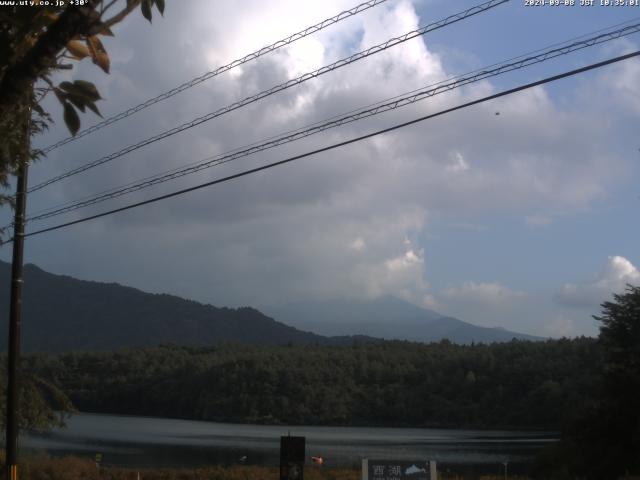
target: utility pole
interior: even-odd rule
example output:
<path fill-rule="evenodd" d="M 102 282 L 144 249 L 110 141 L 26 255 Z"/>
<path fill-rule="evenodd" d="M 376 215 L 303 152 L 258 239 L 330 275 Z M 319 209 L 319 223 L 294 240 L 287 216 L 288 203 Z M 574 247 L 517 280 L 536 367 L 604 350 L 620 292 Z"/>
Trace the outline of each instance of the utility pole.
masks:
<path fill-rule="evenodd" d="M 6 480 L 17 480 L 18 476 L 17 469 L 19 421 L 20 339 L 23 275 L 24 229 L 26 206 L 28 168 L 30 153 L 31 106 L 29 103 L 24 136 L 17 174 L 16 197 L 14 220 L 13 249 L 10 306 L 9 335 L 6 434 Z M 28 100 L 31 101 L 31 93 Z"/>

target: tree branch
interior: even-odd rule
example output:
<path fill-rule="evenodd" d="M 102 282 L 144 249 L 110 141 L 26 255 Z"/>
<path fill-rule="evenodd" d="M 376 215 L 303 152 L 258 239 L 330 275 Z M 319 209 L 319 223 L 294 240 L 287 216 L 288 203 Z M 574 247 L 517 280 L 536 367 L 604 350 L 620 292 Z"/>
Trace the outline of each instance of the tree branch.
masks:
<path fill-rule="evenodd" d="M 119 0 L 112 0 L 106 5 L 102 4 L 101 15 L 103 14 L 115 4 Z"/>
<path fill-rule="evenodd" d="M 127 7 L 122 10 L 109 19 L 92 28 L 87 34 L 89 36 L 98 34 L 106 28 L 109 28 L 123 20 L 126 16 L 139 6 L 142 0 L 135 0 L 128 2 Z"/>
<path fill-rule="evenodd" d="M 99 0 L 88 0 L 85 6 L 71 6 L 67 8 L 45 33 L 41 35 L 33 48 L 20 60 L 6 69 L 0 81 L 0 117 L 7 115 L 12 107 L 19 101 L 35 81 L 49 69 L 55 66 L 57 55 L 75 35 L 85 34 L 100 20 L 93 12 Z"/>

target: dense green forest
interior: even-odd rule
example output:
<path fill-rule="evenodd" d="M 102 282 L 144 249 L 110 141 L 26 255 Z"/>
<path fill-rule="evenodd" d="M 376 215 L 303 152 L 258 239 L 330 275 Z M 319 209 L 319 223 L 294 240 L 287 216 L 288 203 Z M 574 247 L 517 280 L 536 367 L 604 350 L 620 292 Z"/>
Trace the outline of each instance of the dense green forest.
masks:
<path fill-rule="evenodd" d="M 595 340 L 587 338 L 538 342 L 519 341 L 497 344 L 456 345 L 446 341 L 427 345 L 407 342 L 386 342 L 377 345 L 355 344 L 349 347 L 319 346 L 258 346 L 224 345 L 209 347 L 160 346 L 156 348 L 128 349 L 112 352 L 67 353 L 55 356 L 38 354 L 25 358 L 25 370 L 60 387 L 80 411 L 173 417 L 219 421 L 330 425 L 452 426 L 506 428 L 558 429 L 588 408 L 601 354 Z"/>

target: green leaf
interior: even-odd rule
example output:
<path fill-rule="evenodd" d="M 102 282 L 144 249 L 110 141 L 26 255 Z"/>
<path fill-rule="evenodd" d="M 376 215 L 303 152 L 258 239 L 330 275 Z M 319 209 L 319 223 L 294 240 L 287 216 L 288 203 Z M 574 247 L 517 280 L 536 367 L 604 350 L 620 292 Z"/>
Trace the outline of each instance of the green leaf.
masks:
<path fill-rule="evenodd" d="M 77 108 L 82 112 L 84 113 L 85 111 L 85 102 L 83 98 L 72 95 L 68 95 L 68 100 Z"/>
<path fill-rule="evenodd" d="M 64 105 L 64 102 L 65 104 L 67 98 L 67 94 L 58 88 L 54 88 L 53 90 L 56 97 L 60 103 Z"/>
<path fill-rule="evenodd" d="M 0 161 L 4 165 L 10 165 L 12 162 L 10 150 L 9 146 L 7 142 L 1 142 L 0 145 Z"/>
<path fill-rule="evenodd" d="M 66 81 L 59 83 L 59 88 L 60 88 L 68 92 L 72 91 L 73 89 L 74 88 L 72 83 L 67 81 Z"/>
<path fill-rule="evenodd" d="M 94 64 L 98 65 L 105 73 L 109 74 L 110 64 L 110 60 L 108 55 L 100 39 L 95 35 L 86 38 L 88 48 Z"/>
<path fill-rule="evenodd" d="M 81 80 L 77 80 L 72 83 L 67 81 L 60 83 L 59 87 L 64 90 L 70 95 L 88 100 L 93 102 L 101 99 L 101 97 L 93 83 Z"/>
<path fill-rule="evenodd" d="M 80 127 L 80 121 L 79 117 L 72 104 L 68 102 L 64 102 L 64 120 L 66 125 L 70 132 L 73 136 L 77 133 Z"/>
<path fill-rule="evenodd" d="M 102 98 L 94 84 L 90 82 L 82 80 L 74 80 L 74 86 L 80 91 L 81 91 L 83 95 L 92 101 L 96 101 Z"/>
<path fill-rule="evenodd" d="M 95 104 L 96 103 L 91 102 L 87 102 L 86 105 L 87 107 L 97 115 L 101 117 L 103 117 L 102 116 L 99 110 Z"/>
<path fill-rule="evenodd" d="M 162 16 L 163 16 L 165 7 L 165 1 L 163 0 L 154 0 L 157 7 Z"/>
<path fill-rule="evenodd" d="M 35 112 L 42 117 L 45 117 L 47 114 L 43 108 L 38 104 L 36 104 L 32 107 Z"/>
<path fill-rule="evenodd" d="M 152 19 L 151 2 L 151 0 L 142 0 L 141 5 L 141 11 L 144 17 L 151 23 Z"/>

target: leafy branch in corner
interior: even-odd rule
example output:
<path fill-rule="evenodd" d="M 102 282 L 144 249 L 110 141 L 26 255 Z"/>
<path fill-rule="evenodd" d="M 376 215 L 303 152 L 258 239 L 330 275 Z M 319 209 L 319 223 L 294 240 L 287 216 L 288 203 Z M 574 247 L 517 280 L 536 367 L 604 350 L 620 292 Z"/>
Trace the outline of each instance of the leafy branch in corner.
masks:
<path fill-rule="evenodd" d="M 0 58 L 5 59 L 0 67 L 0 186 L 8 188 L 10 176 L 14 174 L 25 155 L 28 139 L 45 131 L 53 121 L 52 116 L 41 107 L 43 100 L 51 91 L 62 105 L 64 122 L 71 134 L 75 135 L 81 126 L 80 113 L 85 113 L 87 109 L 100 116 L 96 102 L 102 99 L 94 84 L 85 80 L 64 81 L 55 86 L 51 76 L 60 71 L 73 69 L 73 62 L 88 58 L 104 72 L 109 73 L 111 60 L 100 38 L 106 36 L 114 36 L 111 28 L 139 7 L 142 15 L 151 23 L 153 6 L 163 15 L 165 7 L 165 0 L 87 0 L 83 6 L 70 5 L 66 7 L 50 5 L 40 1 L 37 9 L 18 6 L 4 7 L 0 10 Z M 42 157 L 43 153 L 36 149 L 29 149 L 26 156 L 30 162 Z M 13 205 L 11 196 L 0 194 L 0 205 L 7 203 Z"/>

